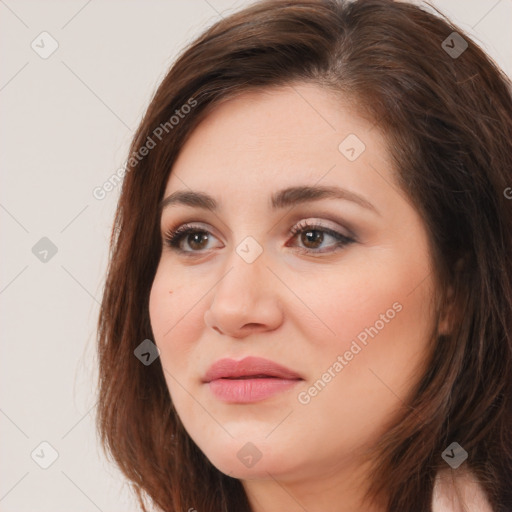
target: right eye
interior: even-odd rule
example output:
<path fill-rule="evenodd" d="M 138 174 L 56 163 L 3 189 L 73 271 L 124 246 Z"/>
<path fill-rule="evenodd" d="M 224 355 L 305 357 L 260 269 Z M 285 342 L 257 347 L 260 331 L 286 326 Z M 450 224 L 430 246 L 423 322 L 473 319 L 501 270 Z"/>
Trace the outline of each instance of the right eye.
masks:
<path fill-rule="evenodd" d="M 177 252 L 183 254 L 189 254 L 193 253 L 204 252 L 205 248 L 205 242 L 208 242 L 210 236 L 214 236 L 210 232 L 198 226 L 188 224 L 184 224 L 175 229 L 169 229 L 164 236 L 164 241 L 168 247 Z M 183 245 L 184 243 L 189 245 L 190 249 L 183 249 Z"/>

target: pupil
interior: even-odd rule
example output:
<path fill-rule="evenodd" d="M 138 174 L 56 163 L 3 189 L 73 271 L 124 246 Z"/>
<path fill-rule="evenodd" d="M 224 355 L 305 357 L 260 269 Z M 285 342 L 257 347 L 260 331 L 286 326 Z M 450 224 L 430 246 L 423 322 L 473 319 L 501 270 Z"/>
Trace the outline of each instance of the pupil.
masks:
<path fill-rule="evenodd" d="M 195 233 L 191 235 L 192 237 L 192 243 L 190 244 L 192 248 L 196 244 L 196 242 L 198 247 L 195 248 L 201 248 L 201 242 L 207 240 L 207 235 L 204 233 Z"/>
<path fill-rule="evenodd" d="M 315 244 L 315 242 L 319 242 L 321 243 L 323 239 L 323 233 L 317 230 L 310 230 L 303 233 L 308 241 L 308 243 L 313 242 L 314 247 L 315 247 L 320 244 Z M 311 237 L 309 236 L 312 235 Z"/>

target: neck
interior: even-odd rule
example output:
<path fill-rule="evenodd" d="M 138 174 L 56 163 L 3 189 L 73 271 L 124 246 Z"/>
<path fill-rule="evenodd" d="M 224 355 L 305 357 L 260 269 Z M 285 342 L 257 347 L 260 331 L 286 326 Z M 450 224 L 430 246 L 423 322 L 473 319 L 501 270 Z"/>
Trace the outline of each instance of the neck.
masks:
<path fill-rule="evenodd" d="M 368 475 L 370 467 L 369 463 L 363 464 L 348 464 L 344 461 L 343 466 L 329 468 L 323 467 L 309 468 L 308 473 L 292 478 L 288 475 L 272 474 L 267 472 L 267 477 L 259 479 L 242 481 L 253 512 L 280 512 L 284 510 L 291 512 L 382 512 L 386 510 L 384 504 L 370 503 L 364 500 Z"/>

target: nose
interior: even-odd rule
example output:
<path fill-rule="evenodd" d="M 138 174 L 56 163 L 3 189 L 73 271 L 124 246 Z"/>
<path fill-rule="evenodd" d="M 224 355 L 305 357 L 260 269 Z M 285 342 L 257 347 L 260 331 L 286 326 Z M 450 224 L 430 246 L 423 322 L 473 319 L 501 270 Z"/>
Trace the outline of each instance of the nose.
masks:
<path fill-rule="evenodd" d="M 281 305 L 276 288 L 280 282 L 267 267 L 266 259 L 262 255 L 251 263 L 245 262 L 238 254 L 234 253 L 228 264 L 228 269 L 213 290 L 213 298 L 209 308 L 204 315 L 204 319 L 206 326 L 222 334 L 237 338 L 243 338 L 251 333 L 275 330 L 282 321 L 282 314 Z"/>

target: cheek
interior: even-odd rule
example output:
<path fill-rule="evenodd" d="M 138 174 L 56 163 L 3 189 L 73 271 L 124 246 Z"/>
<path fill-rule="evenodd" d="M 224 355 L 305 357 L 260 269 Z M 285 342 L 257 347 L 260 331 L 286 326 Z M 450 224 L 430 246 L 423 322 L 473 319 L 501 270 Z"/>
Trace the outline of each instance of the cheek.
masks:
<path fill-rule="evenodd" d="M 372 339 L 366 330 L 375 325 L 381 337 L 385 332 L 392 333 L 390 326 L 394 325 L 394 334 L 412 329 L 420 333 L 427 324 L 428 318 L 425 313 L 425 304 L 430 291 L 420 287 L 412 293 L 414 286 L 428 276 L 428 272 L 415 262 L 402 261 L 390 254 L 380 254 L 371 259 L 348 259 L 339 264 L 339 268 L 328 268 L 314 274 L 310 273 L 307 280 L 297 275 L 282 276 L 296 295 L 285 299 L 284 313 L 292 324 L 300 328 L 302 339 L 316 351 L 318 355 L 324 354 L 329 356 L 342 350 L 348 349 L 352 340 L 361 334 L 359 338 L 364 344 L 365 338 Z"/>
<path fill-rule="evenodd" d="M 204 312 L 201 299 L 204 295 L 201 279 L 197 280 L 198 285 L 193 287 L 194 280 L 187 280 L 180 277 L 179 273 L 170 270 L 161 265 L 158 269 L 151 290 L 149 300 L 149 312 L 151 325 L 156 344 L 161 351 L 161 361 L 164 368 L 174 375 L 185 374 L 190 364 L 191 350 L 194 345 L 194 341 L 199 338 L 204 329 Z"/>
<path fill-rule="evenodd" d="M 311 390 L 318 408 L 330 406 L 344 416 L 349 412 L 355 416 L 373 414 L 384 416 L 385 410 L 400 404 L 399 397 L 403 399 L 421 376 L 429 351 L 429 336 L 434 318 L 429 302 L 434 289 L 427 263 L 390 258 L 383 259 L 384 266 L 351 266 L 350 271 L 332 275 L 320 294 L 310 293 L 310 306 L 330 329 L 327 336 L 304 323 L 304 335 L 310 343 L 304 352 L 303 359 L 311 362 L 308 383 L 309 387 L 318 381 L 317 391 Z"/>
<path fill-rule="evenodd" d="M 394 264 L 384 272 L 367 270 L 366 274 L 349 273 L 332 277 L 333 282 L 310 305 L 336 334 L 321 335 L 304 322 L 304 335 L 309 343 L 302 352 L 302 359 L 308 362 L 308 381 L 296 397 L 297 411 L 314 419 L 314 428 L 325 433 L 326 443 L 341 449 L 358 445 L 364 440 L 377 439 L 382 433 L 388 420 L 403 404 L 412 388 L 422 374 L 428 350 L 428 334 L 432 320 L 429 308 L 429 300 L 433 285 L 423 270 L 412 263 L 409 268 Z M 343 431 L 343 439 L 337 439 Z"/>

